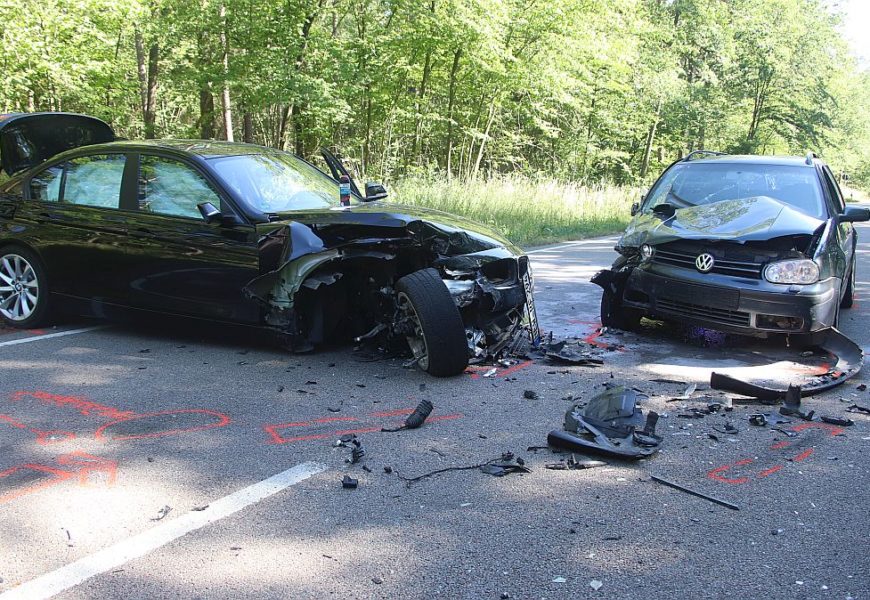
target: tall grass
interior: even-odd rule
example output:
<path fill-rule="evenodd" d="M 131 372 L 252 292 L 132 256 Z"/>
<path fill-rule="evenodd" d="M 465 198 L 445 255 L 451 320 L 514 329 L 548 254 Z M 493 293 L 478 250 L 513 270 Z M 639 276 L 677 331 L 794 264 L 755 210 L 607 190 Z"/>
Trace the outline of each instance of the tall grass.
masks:
<path fill-rule="evenodd" d="M 415 178 L 404 179 L 392 185 L 392 201 L 435 209 L 464 216 L 489 225 L 520 246 L 530 246 L 621 231 L 630 219 L 630 205 L 640 199 L 640 189 L 608 185 L 586 186 L 549 180 L 536 180 L 518 176 L 503 176 L 491 179 L 471 181 L 437 181 Z"/>

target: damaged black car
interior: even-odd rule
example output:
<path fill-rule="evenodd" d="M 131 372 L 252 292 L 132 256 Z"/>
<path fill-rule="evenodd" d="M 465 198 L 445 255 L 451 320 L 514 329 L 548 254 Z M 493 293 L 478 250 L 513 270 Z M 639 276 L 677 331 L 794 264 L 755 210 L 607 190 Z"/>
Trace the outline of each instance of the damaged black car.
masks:
<path fill-rule="evenodd" d="M 399 345 L 410 350 L 418 367 L 438 377 L 462 373 L 470 360 L 496 357 L 521 339 L 538 338 L 529 261 L 522 251 L 486 227 L 446 213 L 386 203 L 384 186 L 367 184 L 362 194 L 339 159 L 323 152 L 330 174 L 289 153 L 254 145 L 208 141 L 118 141 L 109 125 L 89 116 L 57 113 L 0 115 L 0 167 L 9 178 L 0 185 L 0 315 L 7 326 L 34 328 L 58 311 L 104 316 L 116 309 L 178 315 L 264 327 L 276 332 L 289 349 L 302 352 L 328 342 L 374 340 L 383 348 Z"/>
<path fill-rule="evenodd" d="M 631 208 L 634 217 L 615 248 L 620 255 L 609 270 L 599 272 L 592 280 L 602 287 L 601 324 L 622 329 L 635 329 L 643 317 L 680 322 L 738 334 L 767 338 L 771 334 L 809 334 L 837 326 L 841 308 L 851 308 L 855 289 L 856 257 L 856 231 L 851 223 L 870 219 L 870 209 L 847 206 L 829 167 L 812 153 L 804 157 L 739 156 L 703 151 L 695 152 L 671 165 L 657 180 L 641 203 Z"/>

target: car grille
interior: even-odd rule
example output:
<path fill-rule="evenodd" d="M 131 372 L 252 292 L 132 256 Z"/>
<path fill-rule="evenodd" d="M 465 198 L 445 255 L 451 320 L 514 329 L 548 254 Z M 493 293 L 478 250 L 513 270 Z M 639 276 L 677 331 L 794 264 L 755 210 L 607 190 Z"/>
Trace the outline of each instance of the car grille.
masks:
<path fill-rule="evenodd" d="M 712 322 L 736 326 L 749 327 L 751 323 L 751 316 L 749 313 L 702 305 L 683 302 L 673 299 L 659 298 L 656 302 L 657 307 L 668 312 L 684 316 L 697 318 Z"/>
<path fill-rule="evenodd" d="M 762 265 L 754 262 L 739 261 L 722 258 L 714 253 L 715 263 L 710 272 L 739 277 L 757 279 L 761 279 Z M 665 246 L 658 246 L 652 259 L 652 263 L 695 269 L 695 260 L 704 250 L 687 250 L 672 248 Z"/>

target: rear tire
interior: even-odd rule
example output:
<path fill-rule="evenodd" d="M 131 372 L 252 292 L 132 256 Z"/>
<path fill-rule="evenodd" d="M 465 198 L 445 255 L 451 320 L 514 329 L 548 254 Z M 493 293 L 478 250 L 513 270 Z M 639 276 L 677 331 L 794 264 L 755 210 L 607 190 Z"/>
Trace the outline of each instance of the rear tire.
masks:
<path fill-rule="evenodd" d="M 27 329 L 46 324 L 49 313 L 49 286 L 46 270 L 37 256 L 30 250 L 15 246 L 7 246 L 0 249 L 0 317 L 3 323 L 14 328 Z"/>
<path fill-rule="evenodd" d="M 468 365 L 469 353 L 464 323 L 452 296 L 435 269 L 428 268 L 412 273 L 399 279 L 395 287 L 397 292 L 397 302 L 400 312 L 413 324 L 414 332 L 405 336 L 420 368 L 433 376 L 443 377 L 461 374 Z"/>
<path fill-rule="evenodd" d="M 854 293 L 856 278 L 856 260 L 853 259 L 846 290 L 841 301 L 840 306 L 842 308 L 852 308 L 854 301 Z"/>
<path fill-rule="evenodd" d="M 636 330 L 640 325 L 640 321 L 643 315 L 641 311 L 637 309 L 624 307 L 619 299 L 617 299 L 613 293 L 604 288 L 602 295 L 600 309 L 600 315 L 602 326 L 614 328 L 629 331 Z"/>

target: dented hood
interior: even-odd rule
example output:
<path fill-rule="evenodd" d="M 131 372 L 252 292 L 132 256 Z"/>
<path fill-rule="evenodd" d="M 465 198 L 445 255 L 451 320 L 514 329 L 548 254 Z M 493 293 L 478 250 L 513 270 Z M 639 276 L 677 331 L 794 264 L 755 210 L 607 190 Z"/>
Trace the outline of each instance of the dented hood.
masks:
<path fill-rule="evenodd" d="M 288 224 L 294 222 L 319 227 L 350 225 L 385 228 L 385 237 L 391 236 L 389 229 L 404 229 L 425 234 L 425 230 L 442 233 L 461 242 L 461 238 L 466 238 L 466 252 L 475 252 L 497 248 L 505 248 L 515 255 L 524 254 L 521 250 L 491 228 L 466 218 L 433 209 L 382 202 L 371 202 L 345 207 L 281 213 L 280 217 L 286 221 L 273 222 L 272 225 Z"/>
<path fill-rule="evenodd" d="M 766 240 L 782 236 L 795 235 L 811 235 L 826 222 L 810 216 L 778 200 L 765 196 L 723 201 L 710 204 L 678 209 L 672 217 L 664 218 L 651 212 L 645 212 L 635 217 L 620 240 L 619 247 L 637 247 L 645 243 L 654 245 L 680 239 L 728 240 L 741 242 Z"/>

